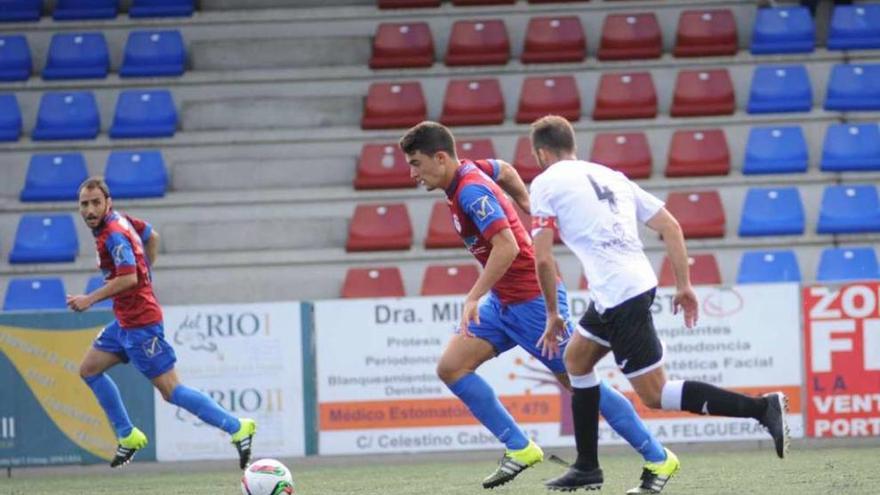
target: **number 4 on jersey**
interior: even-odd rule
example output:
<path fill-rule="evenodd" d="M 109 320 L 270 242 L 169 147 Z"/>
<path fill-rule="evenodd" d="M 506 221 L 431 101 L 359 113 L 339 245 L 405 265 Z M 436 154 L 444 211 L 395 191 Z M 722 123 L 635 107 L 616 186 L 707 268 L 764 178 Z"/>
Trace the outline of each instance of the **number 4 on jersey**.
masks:
<path fill-rule="evenodd" d="M 616 202 L 616 198 L 613 192 L 606 186 L 600 186 L 595 180 L 592 175 L 588 175 L 589 180 L 596 194 L 599 201 L 607 201 L 611 212 L 617 214 L 619 211 Z"/>

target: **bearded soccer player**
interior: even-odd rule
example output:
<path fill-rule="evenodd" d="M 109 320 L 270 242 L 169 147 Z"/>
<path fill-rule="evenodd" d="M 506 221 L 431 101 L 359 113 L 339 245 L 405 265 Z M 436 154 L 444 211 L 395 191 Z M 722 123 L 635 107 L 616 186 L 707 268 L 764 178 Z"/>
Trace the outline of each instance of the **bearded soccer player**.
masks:
<path fill-rule="evenodd" d="M 160 392 L 165 400 L 192 413 L 204 422 L 229 433 L 239 455 L 240 467 L 245 468 L 250 458 L 252 439 L 257 427 L 254 420 L 232 416 L 207 395 L 180 383 L 174 367 L 176 360 L 175 352 L 164 336 L 162 311 L 152 289 L 150 268 L 155 261 L 158 249 L 158 233 L 147 223 L 113 210 L 109 188 L 101 178 L 89 178 L 81 185 L 79 191 L 79 208 L 82 218 L 92 231 L 95 238 L 100 269 L 106 284 L 89 294 L 67 296 L 67 304 L 71 310 L 80 312 L 105 299 L 112 298 L 115 320 L 102 330 L 80 364 L 81 377 L 91 389 L 108 417 L 118 439 L 118 447 L 110 465 L 116 467 L 128 464 L 137 450 L 144 448 L 148 441 L 146 435 L 131 423 L 115 382 L 104 372 L 116 364 L 131 362 Z"/>
<path fill-rule="evenodd" d="M 570 386 L 561 357 L 545 358 L 537 345 L 546 321 L 545 305 L 534 269 L 535 260 L 530 238 L 505 192 L 509 194 L 523 210 L 529 212 L 529 195 L 514 167 L 500 160 L 459 161 L 456 155 L 454 137 L 446 127 L 433 122 L 424 122 L 409 130 L 401 139 L 399 144 L 411 167 L 411 177 L 429 190 L 440 189 L 445 191 L 455 227 L 469 250 L 485 268 L 466 297 L 459 330 L 450 340 L 441 357 L 437 369 L 438 376 L 484 426 L 507 448 L 496 471 L 483 481 L 483 488 L 493 488 L 509 482 L 525 469 L 543 460 L 543 451 L 535 442 L 528 438 L 499 400 L 492 388 L 475 371 L 482 363 L 518 345 L 542 362 L 568 390 Z M 602 383 L 602 413 L 612 428 L 642 454 L 646 461 L 677 467 L 678 459 L 651 435 L 629 401 L 621 393 Z M 565 287 L 557 280 L 554 284 L 559 305 L 559 316 L 570 332 Z M 564 331 L 559 344 L 563 348 L 568 336 Z"/>

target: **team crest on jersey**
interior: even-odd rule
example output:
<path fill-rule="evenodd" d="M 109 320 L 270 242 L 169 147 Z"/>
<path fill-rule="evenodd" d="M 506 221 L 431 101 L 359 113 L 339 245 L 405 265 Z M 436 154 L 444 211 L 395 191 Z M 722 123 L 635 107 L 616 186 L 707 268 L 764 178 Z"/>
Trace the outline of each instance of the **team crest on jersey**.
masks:
<path fill-rule="evenodd" d="M 484 195 L 479 198 L 469 205 L 469 209 L 480 221 L 484 220 L 496 212 L 490 201 L 488 195 Z"/>
<path fill-rule="evenodd" d="M 124 246 L 120 244 L 114 247 L 113 250 L 112 255 L 115 265 L 119 266 L 122 265 L 127 264 L 125 256 Z"/>
<path fill-rule="evenodd" d="M 462 231 L 462 227 L 459 219 L 457 215 L 453 213 L 452 215 L 452 219 L 455 230 L 456 230 L 460 235 Z"/>

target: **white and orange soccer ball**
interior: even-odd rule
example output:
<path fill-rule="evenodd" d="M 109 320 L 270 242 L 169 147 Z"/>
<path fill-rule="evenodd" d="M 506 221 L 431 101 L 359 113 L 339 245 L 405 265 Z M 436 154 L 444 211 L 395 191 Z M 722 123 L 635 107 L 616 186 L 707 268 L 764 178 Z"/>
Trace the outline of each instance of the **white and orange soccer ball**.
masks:
<path fill-rule="evenodd" d="M 289 495 L 294 494 L 293 479 L 290 470 L 282 463 L 274 459 L 260 459 L 249 465 L 244 472 L 241 481 L 241 489 L 242 495 Z"/>

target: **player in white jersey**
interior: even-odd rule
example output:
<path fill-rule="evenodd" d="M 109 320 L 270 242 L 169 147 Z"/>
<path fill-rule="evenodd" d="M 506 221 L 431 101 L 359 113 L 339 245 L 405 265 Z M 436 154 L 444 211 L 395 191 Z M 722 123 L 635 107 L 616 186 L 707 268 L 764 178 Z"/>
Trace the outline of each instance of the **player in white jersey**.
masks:
<path fill-rule="evenodd" d="M 531 140 L 534 154 L 544 171 L 531 183 L 532 232 L 536 255 L 536 268 L 546 303 L 548 319 L 540 344 L 544 353 L 551 356 L 559 353 L 557 338 L 564 328 L 562 319 L 557 315 L 556 270 L 552 249 L 555 229 L 581 262 L 590 285 L 590 305 L 564 353 L 564 360 L 574 391 L 572 403 L 578 459 L 564 475 L 544 483 L 549 489 L 564 490 L 600 487 L 603 480 L 597 457 L 597 435 L 599 388 L 594 366 L 608 351 L 613 351 L 616 363 L 644 404 L 651 408 L 733 417 L 750 417 L 759 421 L 772 436 L 778 457 L 783 458 L 788 448 L 787 399 L 781 392 L 752 397 L 694 381 L 667 380 L 663 365 L 664 349 L 656 333 L 650 309 L 658 281 L 644 252 L 638 231 L 638 222 L 662 234 L 676 279 L 676 294 L 673 300 L 673 312 L 683 311 L 686 327 L 693 328 L 698 318 L 698 301 L 689 279 L 687 251 L 680 226 L 661 201 L 619 173 L 602 165 L 576 159 L 573 127 L 563 117 L 549 116 L 532 123 Z M 672 474 L 646 464 L 641 486 L 627 493 L 658 493 Z"/>

